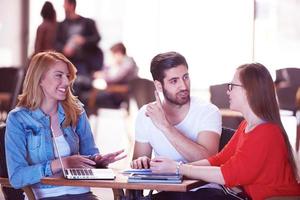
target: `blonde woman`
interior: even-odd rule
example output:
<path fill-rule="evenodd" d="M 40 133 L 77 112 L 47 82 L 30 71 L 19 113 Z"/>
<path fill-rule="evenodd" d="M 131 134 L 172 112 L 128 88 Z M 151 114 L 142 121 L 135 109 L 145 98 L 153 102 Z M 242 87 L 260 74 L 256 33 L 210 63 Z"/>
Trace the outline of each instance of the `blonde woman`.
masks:
<path fill-rule="evenodd" d="M 55 138 L 65 168 L 72 167 L 81 168 L 83 167 L 100 166 L 104 167 L 113 162 L 124 157 L 117 157 L 122 151 L 115 152 L 107 155 L 101 156 L 98 149 L 95 144 L 86 114 L 82 106 L 76 97 L 72 93 L 72 85 L 76 77 L 76 68 L 66 57 L 59 53 L 53 52 L 43 52 L 35 55 L 31 61 L 25 79 L 22 93 L 19 97 L 19 101 L 17 107 L 9 113 L 7 121 L 6 135 L 5 139 L 6 147 L 7 163 L 10 183 L 16 188 L 20 188 L 31 184 L 37 199 L 83 199 L 94 200 L 98 198 L 91 193 L 89 188 L 83 187 L 55 186 L 44 185 L 40 183 L 41 178 L 52 175 L 61 171 L 61 166 L 56 153 L 53 142 Z M 95 155 L 93 160 L 87 158 L 81 155 Z"/>

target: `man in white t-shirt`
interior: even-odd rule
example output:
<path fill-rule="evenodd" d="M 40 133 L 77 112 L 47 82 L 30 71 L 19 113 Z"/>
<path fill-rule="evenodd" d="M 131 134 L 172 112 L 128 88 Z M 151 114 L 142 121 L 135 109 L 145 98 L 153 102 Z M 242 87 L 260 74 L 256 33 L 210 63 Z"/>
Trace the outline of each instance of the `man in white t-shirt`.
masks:
<path fill-rule="evenodd" d="M 152 59 L 151 66 L 151 71 L 156 89 L 155 95 L 156 101 L 142 107 L 139 112 L 136 121 L 136 127 L 135 146 L 131 168 L 149 168 L 149 164 L 152 152 L 154 151 L 155 156 L 165 156 L 178 161 L 190 162 L 206 158 L 217 153 L 221 131 L 221 116 L 217 107 L 210 103 L 203 102 L 196 98 L 190 96 L 190 82 L 188 70 L 188 65 L 184 57 L 178 53 L 174 52 L 160 53 Z M 159 97 L 159 93 L 164 94 L 162 102 Z"/>

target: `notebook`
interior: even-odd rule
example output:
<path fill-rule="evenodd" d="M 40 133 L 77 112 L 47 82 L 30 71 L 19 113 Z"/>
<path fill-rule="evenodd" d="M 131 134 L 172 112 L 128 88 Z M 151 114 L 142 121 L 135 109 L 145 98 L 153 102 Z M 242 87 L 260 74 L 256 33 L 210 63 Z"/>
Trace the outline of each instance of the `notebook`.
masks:
<path fill-rule="evenodd" d="M 112 169 L 102 168 L 104 169 L 85 168 L 64 168 L 64 167 L 58 148 L 57 144 L 55 139 L 53 139 L 56 152 L 59 159 L 59 161 L 61 165 L 63 174 L 66 179 L 76 179 L 80 180 L 89 179 L 94 179 L 111 180 L 115 179 L 115 175 Z M 55 138 L 53 132 L 54 131 L 51 131 L 53 138 Z"/>
<path fill-rule="evenodd" d="M 128 179 L 128 183 L 165 183 L 178 184 L 182 183 L 183 177 L 182 175 L 172 174 L 161 174 L 149 173 L 145 174 L 137 173 L 133 173 L 129 175 Z"/>
<path fill-rule="evenodd" d="M 149 169 L 127 169 L 122 172 L 124 174 L 150 174 L 153 172 Z"/>

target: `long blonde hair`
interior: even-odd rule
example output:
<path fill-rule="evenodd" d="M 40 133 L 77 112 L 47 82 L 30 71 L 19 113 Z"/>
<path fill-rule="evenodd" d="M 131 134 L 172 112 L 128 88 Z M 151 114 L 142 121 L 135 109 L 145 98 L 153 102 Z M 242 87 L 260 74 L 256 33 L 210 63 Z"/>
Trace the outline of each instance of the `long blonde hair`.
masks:
<path fill-rule="evenodd" d="M 44 96 L 42 89 L 40 86 L 40 82 L 44 73 L 46 73 L 49 69 L 55 62 L 60 61 L 66 64 L 68 68 L 70 75 L 69 79 L 70 83 L 70 86 L 67 91 L 66 99 L 61 102 L 65 112 L 66 118 L 63 125 L 66 126 L 70 125 L 75 126 L 77 122 L 79 116 L 82 112 L 82 108 L 78 105 L 78 98 L 72 94 L 72 87 L 74 82 L 76 78 L 76 73 L 77 71 L 75 67 L 63 54 L 57 52 L 50 51 L 46 52 L 42 52 L 34 55 L 30 62 L 23 85 L 23 89 L 22 93 L 18 97 L 19 102 L 18 102 L 17 106 L 25 107 L 31 110 L 37 109 L 41 106 Z"/>

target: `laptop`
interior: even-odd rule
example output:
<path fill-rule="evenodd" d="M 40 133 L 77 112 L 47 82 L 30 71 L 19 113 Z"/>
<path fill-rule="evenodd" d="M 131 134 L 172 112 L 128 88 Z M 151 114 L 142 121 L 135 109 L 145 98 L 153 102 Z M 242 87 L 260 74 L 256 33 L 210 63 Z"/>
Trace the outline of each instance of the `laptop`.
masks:
<path fill-rule="evenodd" d="M 53 141 L 58 158 L 61 165 L 63 174 L 66 179 L 70 179 L 75 180 L 73 179 L 82 180 L 92 179 L 103 180 L 113 180 L 115 179 L 115 175 L 112 169 L 104 168 L 99 169 L 91 168 L 64 168 L 64 167 L 58 148 L 53 132 L 52 130 L 51 132 L 53 137 Z"/>

